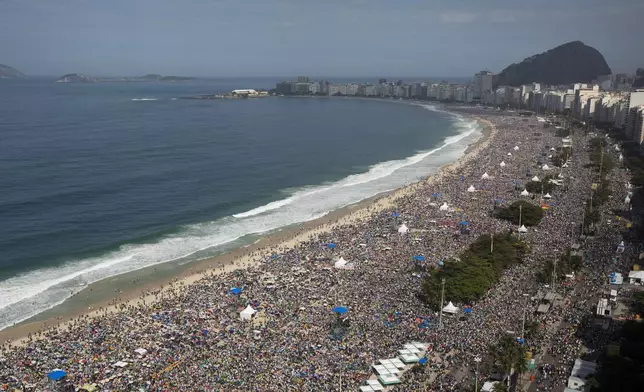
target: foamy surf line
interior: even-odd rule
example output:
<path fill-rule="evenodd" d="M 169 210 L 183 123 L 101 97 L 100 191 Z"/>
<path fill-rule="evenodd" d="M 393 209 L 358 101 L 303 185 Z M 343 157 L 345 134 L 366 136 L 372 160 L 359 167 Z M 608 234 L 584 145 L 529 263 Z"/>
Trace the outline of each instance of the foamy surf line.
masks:
<path fill-rule="evenodd" d="M 452 126 L 460 132 L 444 139 L 441 145 L 431 150 L 419 152 L 407 158 L 379 163 L 371 166 L 367 172 L 350 175 L 339 181 L 295 191 L 287 198 L 269 203 L 251 210 L 215 221 L 185 226 L 179 234 L 165 237 L 154 243 L 125 245 L 118 250 L 98 257 L 72 261 L 56 268 L 39 269 L 9 279 L 0 283 L 0 329 L 25 320 L 60 304 L 90 284 L 110 277 L 138 270 L 155 264 L 183 260 L 203 251 L 214 251 L 247 235 L 264 233 L 319 218 L 330 212 L 361 201 L 378 194 L 396 189 L 409 184 L 436 171 L 441 166 L 457 160 L 462 154 L 479 128 L 475 121 L 464 121 L 462 116 L 455 115 L 456 120 Z M 435 110 L 430 106 L 420 105 L 429 110 Z"/>
<path fill-rule="evenodd" d="M 155 98 L 133 98 L 132 101 L 156 101 L 159 99 Z"/>

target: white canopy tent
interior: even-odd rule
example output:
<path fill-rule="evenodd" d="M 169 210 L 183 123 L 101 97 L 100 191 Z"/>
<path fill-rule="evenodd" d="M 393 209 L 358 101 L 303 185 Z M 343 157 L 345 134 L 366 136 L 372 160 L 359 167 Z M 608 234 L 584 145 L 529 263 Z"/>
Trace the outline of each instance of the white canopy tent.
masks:
<path fill-rule="evenodd" d="M 409 228 L 403 223 L 398 229 L 398 233 L 402 234 L 406 234 L 409 230 Z"/>
<path fill-rule="evenodd" d="M 341 258 L 339 259 L 334 263 L 334 267 L 337 268 L 343 268 L 349 263 L 343 257 L 339 257 Z"/>
<path fill-rule="evenodd" d="M 252 317 L 257 311 L 254 309 L 249 305 L 247 305 L 247 306 L 244 310 L 240 312 L 240 316 L 241 320 L 250 320 Z"/>
<path fill-rule="evenodd" d="M 543 171 L 544 169 L 545 171 L 550 170 L 550 167 L 546 164 L 545 163 L 542 167 Z"/>
<path fill-rule="evenodd" d="M 547 193 L 542 197 L 546 199 L 550 199 L 552 196 L 548 193 Z"/>
<path fill-rule="evenodd" d="M 467 190 L 467 192 L 475 192 L 476 190 L 476 188 L 475 187 L 471 185 Z"/>
<path fill-rule="evenodd" d="M 623 161 L 623 156 L 620 152 L 619 158 L 618 156 L 618 159 L 620 162 Z"/>
<path fill-rule="evenodd" d="M 450 301 L 442 310 L 442 312 L 451 314 L 455 314 L 458 312 L 459 308 L 457 307 Z"/>
<path fill-rule="evenodd" d="M 525 189 L 521 192 L 521 196 L 529 196 L 529 191 L 528 193 L 527 189 Z"/>
<path fill-rule="evenodd" d="M 489 179 L 490 177 L 486 171 L 481 177 L 481 179 Z"/>
<path fill-rule="evenodd" d="M 447 202 L 444 202 L 439 208 L 440 211 L 447 211 L 449 209 L 448 204 Z"/>
<path fill-rule="evenodd" d="M 624 198 L 624 202 L 625 204 L 629 204 L 631 202 L 631 198 L 629 196 L 626 196 L 625 200 Z"/>
<path fill-rule="evenodd" d="M 500 168 L 501 166 L 502 168 L 506 166 L 506 164 L 503 160 L 500 164 Z"/>
<path fill-rule="evenodd" d="M 512 154 L 513 153 L 509 152 L 508 151 L 507 156 L 512 156 Z"/>
<path fill-rule="evenodd" d="M 514 151 L 518 151 L 519 149 L 518 145 L 517 147 L 516 145 L 514 148 Z"/>
<path fill-rule="evenodd" d="M 147 352 L 147 350 L 143 348 L 138 348 L 134 350 L 134 352 L 140 355 L 145 355 Z"/>
<path fill-rule="evenodd" d="M 526 225 L 522 225 L 518 230 L 518 232 L 523 233 L 525 233 L 529 230 L 524 226 Z"/>
<path fill-rule="evenodd" d="M 540 180 L 536 175 L 530 180 L 536 182 L 540 182 Z"/>

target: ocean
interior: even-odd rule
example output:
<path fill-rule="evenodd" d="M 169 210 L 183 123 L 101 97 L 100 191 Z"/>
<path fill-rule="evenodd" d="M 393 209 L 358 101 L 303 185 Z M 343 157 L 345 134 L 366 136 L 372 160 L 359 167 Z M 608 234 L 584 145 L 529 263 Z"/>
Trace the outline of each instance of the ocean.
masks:
<path fill-rule="evenodd" d="M 92 282 L 162 263 L 183 264 L 251 243 L 263 234 L 320 217 L 329 212 L 410 183 L 457 159 L 480 134 L 478 124 L 430 105 L 361 99 L 274 97 L 245 100 L 185 100 L 181 97 L 226 92 L 236 88 L 271 88 L 278 79 L 218 79 L 173 83 L 130 83 L 54 84 L 49 78 L 0 81 L 0 330 L 56 306 Z"/>

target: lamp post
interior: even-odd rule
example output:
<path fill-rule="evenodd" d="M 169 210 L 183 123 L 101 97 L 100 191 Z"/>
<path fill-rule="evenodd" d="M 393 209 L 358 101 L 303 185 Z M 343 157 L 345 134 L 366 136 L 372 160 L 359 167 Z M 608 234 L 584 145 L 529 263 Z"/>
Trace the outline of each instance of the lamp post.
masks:
<path fill-rule="evenodd" d="M 526 312 L 526 307 L 527 309 L 526 303 L 527 297 L 530 295 L 526 293 L 523 293 L 524 300 L 523 301 L 523 309 L 522 324 L 521 335 L 521 339 L 524 339 L 525 332 Z"/>
<path fill-rule="evenodd" d="M 441 302 L 439 312 L 439 329 L 442 329 L 442 311 L 444 304 L 444 295 L 445 281 L 446 283 L 445 278 L 442 278 L 441 281 L 442 288 L 441 291 Z"/>
<path fill-rule="evenodd" d="M 482 359 L 480 356 L 476 356 L 474 359 L 474 360 L 476 364 L 475 377 L 475 392 L 478 392 L 478 379 L 479 369 L 479 365 Z"/>

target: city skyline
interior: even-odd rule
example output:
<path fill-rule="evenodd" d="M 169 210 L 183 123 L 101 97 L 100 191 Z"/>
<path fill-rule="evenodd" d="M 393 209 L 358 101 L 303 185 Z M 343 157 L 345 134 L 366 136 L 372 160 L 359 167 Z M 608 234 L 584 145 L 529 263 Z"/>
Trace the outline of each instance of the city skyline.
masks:
<path fill-rule="evenodd" d="M 508 65 L 567 42 L 579 40 L 601 51 L 614 72 L 632 72 L 642 65 L 643 41 L 629 38 L 638 27 L 638 19 L 644 10 L 644 3 L 632 0 L 608 3 L 592 0 L 585 2 L 583 7 L 549 0 L 535 5 L 499 0 L 485 2 L 465 1 L 456 5 L 435 1 L 408 0 L 396 2 L 381 0 L 359 0 L 318 2 L 286 0 L 257 1 L 197 0 L 187 4 L 163 0 L 115 1 L 106 3 L 66 0 L 55 2 L 40 0 L 2 0 L 0 5 L 0 61 L 31 75 L 53 75 L 74 72 L 105 76 L 138 75 L 150 73 L 204 77 L 237 77 L 303 74 L 337 77 L 350 75 L 413 77 L 467 77 L 483 69 L 498 72 Z"/>

